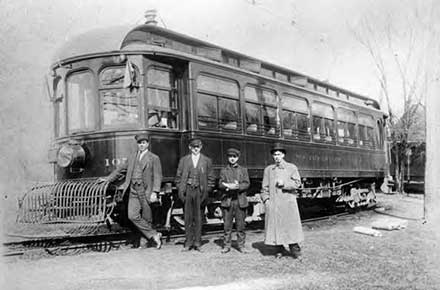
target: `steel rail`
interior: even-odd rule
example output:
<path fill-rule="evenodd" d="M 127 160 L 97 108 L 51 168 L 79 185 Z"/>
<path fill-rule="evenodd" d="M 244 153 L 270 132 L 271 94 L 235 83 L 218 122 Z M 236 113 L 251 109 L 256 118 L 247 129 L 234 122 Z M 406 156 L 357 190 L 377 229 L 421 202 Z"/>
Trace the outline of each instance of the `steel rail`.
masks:
<path fill-rule="evenodd" d="M 107 252 L 114 248 L 117 248 L 124 244 L 129 244 L 129 242 L 137 239 L 137 235 L 132 232 L 125 232 L 121 233 L 98 234 L 87 236 L 47 238 L 37 238 L 39 239 L 2 243 L 6 248 L 23 247 L 25 248 L 11 251 L 7 251 L 3 253 L 3 257 L 20 256 L 30 253 L 42 253 L 55 254 L 58 252 L 63 251 L 85 249 L 97 249 L 101 248 L 101 251 Z M 302 224 L 306 224 L 317 221 L 328 220 L 332 218 L 350 215 L 354 213 L 345 212 L 328 215 L 318 217 L 310 218 L 302 220 Z M 184 237 L 185 233 L 177 233 L 164 236 L 167 243 Z M 254 228 L 246 230 L 250 233 L 257 233 L 261 232 L 263 223 L 260 221 L 252 223 Z M 204 231 L 203 237 L 210 237 L 223 233 L 223 229 Z M 66 242 L 72 242 L 71 245 L 52 246 L 55 242 L 61 244 Z M 51 246 L 38 246 L 46 243 L 51 244 Z M 99 238 L 99 242 L 95 240 Z"/>

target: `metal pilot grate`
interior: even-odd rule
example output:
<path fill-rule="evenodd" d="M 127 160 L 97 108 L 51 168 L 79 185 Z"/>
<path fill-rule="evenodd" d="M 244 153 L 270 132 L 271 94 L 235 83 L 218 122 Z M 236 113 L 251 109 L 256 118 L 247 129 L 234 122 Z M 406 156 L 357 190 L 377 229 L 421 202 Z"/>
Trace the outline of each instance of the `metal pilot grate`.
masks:
<path fill-rule="evenodd" d="M 97 183 L 95 178 L 91 179 L 78 179 L 59 182 L 50 184 L 36 185 L 31 188 L 19 201 L 19 206 L 17 222 L 22 223 L 79 223 L 83 224 L 94 223 L 103 223 L 109 216 L 113 210 L 114 204 L 113 196 L 107 192 L 109 186 L 109 182 Z"/>

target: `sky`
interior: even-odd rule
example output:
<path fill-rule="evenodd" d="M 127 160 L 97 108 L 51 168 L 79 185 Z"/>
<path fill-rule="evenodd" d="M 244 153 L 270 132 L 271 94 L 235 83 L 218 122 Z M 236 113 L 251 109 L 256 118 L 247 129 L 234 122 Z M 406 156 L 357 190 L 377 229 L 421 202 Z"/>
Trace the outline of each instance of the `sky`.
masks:
<path fill-rule="evenodd" d="M 47 163 L 47 154 L 52 136 L 52 109 L 48 99 L 44 77 L 58 48 L 74 36 L 92 29 L 123 25 L 135 25 L 144 23 L 144 12 L 148 9 L 157 8 L 160 26 L 257 58 L 277 64 L 376 99 L 381 98 L 376 68 L 369 54 L 355 37 L 355 33 L 363 19 L 368 18 L 375 31 L 380 31 L 387 21 L 392 23 L 397 33 L 405 35 L 409 12 L 415 7 L 421 7 L 420 14 L 421 22 L 432 23 L 425 19 L 432 19 L 432 6 L 438 13 L 440 1 L 392 0 L 316 0 L 312 1 L 274 0 L 165 0 L 158 1 L 118 0 L 0 0 L 1 11 L 0 36 L 0 60 L 2 64 L 0 71 L 0 123 L 2 134 L 0 141 L 1 159 L 0 178 L 0 191 L 4 196 L 21 190 L 34 181 L 52 179 L 51 170 Z M 392 106 L 396 108 L 402 107 L 398 93 L 393 95 Z M 396 79 L 396 73 L 390 72 L 390 84 Z M 397 43 L 404 49 L 405 43 Z M 385 45 L 379 40 L 378 46 Z M 438 20 L 434 24 L 438 29 Z"/>

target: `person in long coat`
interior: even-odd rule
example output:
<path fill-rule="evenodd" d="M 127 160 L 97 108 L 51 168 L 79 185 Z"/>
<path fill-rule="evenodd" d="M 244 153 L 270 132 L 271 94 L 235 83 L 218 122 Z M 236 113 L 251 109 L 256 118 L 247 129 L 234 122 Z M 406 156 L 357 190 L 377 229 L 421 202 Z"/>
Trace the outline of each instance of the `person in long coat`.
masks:
<path fill-rule="evenodd" d="M 179 197 L 184 204 L 185 239 L 183 251 L 188 251 L 192 249 L 201 252 L 202 211 L 205 203 L 208 197 L 208 193 L 212 191 L 215 181 L 215 176 L 213 170 L 211 159 L 201 153 L 203 145 L 201 139 L 195 138 L 190 141 L 189 146 L 190 153 L 180 159 L 175 179 Z"/>
<path fill-rule="evenodd" d="M 288 245 L 292 257 L 296 258 L 300 256 L 301 250 L 299 244 L 304 239 L 297 201 L 297 188 L 301 186 L 300 176 L 297 168 L 294 164 L 286 162 L 284 159 L 286 151 L 281 145 L 277 144 L 270 150 L 275 163 L 266 167 L 264 173 L 261 197 L 266 208 L 265 227 L 265 238 L 264 243 L 268 245 L 283 246 Z M 281 257 L 282 253 L 277 253 L 277 257 Z"/>
<path fill-rule="evenodd" d="M 157 200 L 157 196 L 160 191 L 162 179 L 162 171 L 160 158 L 149 150 L 149 136 L 145 133 L 134 136 L 139 149 L 129 156 L 128 162 L 122 164 L 106 177 L 98 178 L 98 182 L 108 181 L 112 182 L 122 177 L 126 177 L 122 187 L 122 199 L 126 192 L 129 192 L 128 206 L 128 218 L 139 230 L 145 238 L 154 240 L 156 244 L 157 249 L 160 249 L 162 244 L 161 238 L 162 234 L 153 229 L 152 224 L 152 212 L 149 204 Z"/>

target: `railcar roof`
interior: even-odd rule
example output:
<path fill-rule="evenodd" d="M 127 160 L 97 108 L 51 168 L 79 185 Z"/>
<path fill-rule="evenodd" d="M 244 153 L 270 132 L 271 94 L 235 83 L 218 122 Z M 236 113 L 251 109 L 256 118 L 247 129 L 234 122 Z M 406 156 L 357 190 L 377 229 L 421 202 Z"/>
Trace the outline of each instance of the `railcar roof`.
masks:
<path fill-rule="evenodd" d="M 123 40 L 128 33 L 133 27 L 129 24 L 124 26 L 117 26 L 106 28 L 96 29 L 77 35 L 70 39 L 57 50 L 53 59 L 54 63 L 74 57 L 98 53 L 114 51 L 119 51 Z"/>
<path fill-rule="evenodd" d="M 379 109 L 379 105 L 376 100 L 358 94 L 298 72 L 251 57 L 207 42 L 157 26 L 144 24 L 133 28 L 132 26 L 118 26 L 101 29 L 92 30 L 83 34 L 74 37 L 59 49 L 54 59 L 55 64 L 61 61 L 76 57 L 84 56 L 94 54 L 113 52 L 120 52 L 123 48 L 128 46 L 133 43 L 147 43 L 151 45 L 151 35 L 159 36 L 191 47 L 212 50 L 205 55 L 209 59 L 214 59 L 222 63 L 222 56 L 234 57 L 242 61 L 248 61 L 258 63 L 262 69 L 264 68 L 276 72 L 293 76 L 307 79 L 307 82 L 346 94 L 354 97 L 361 101 L 372 101 L 377 109 Z M 164 42 L 157 45 L 166 45 Z"/>

